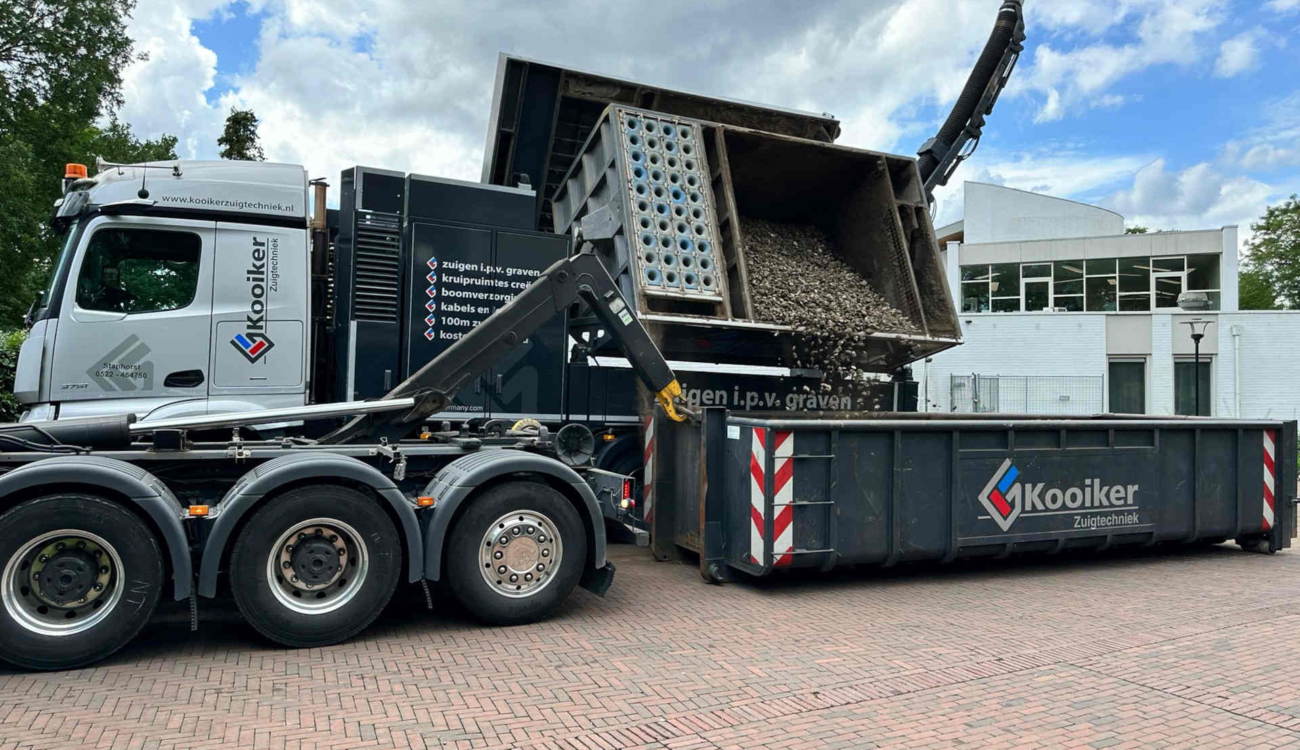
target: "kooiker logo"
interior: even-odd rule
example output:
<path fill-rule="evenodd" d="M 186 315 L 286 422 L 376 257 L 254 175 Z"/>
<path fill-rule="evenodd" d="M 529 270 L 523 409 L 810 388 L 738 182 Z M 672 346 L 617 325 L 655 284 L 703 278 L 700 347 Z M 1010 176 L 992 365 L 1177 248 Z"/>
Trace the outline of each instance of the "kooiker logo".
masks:
<path fill-rule="evenodd" d="M 274 342 L 266 335 L 267 258 L 266 242 L 253 236 L 250 257 L 250 265 L 246 272 L 246 280 L 250 285 L 250 300 L 249 313 L 246 317 L 246 332 L 235 334 L 230 343 L 251 363 L 259 362 L 274 346 Z"/>
<path fill-rule="evenodd" d="M 1046 483 L 1018 482 L 1020 471 L 1008 457 L 993 475 L 978 496 L 980 503 L 1003 531 L 1008 531 L 1020 516 L 1049 515 L 1074 512 L 1095 513 L 1121 509 L 1136 510 L 1135 497 L 1140 485 L 1104 485 L 1099 477 L 1086 479 L 1082 486 L 1046 489 Z"/>
<path fill-rule="evenodd" d="M 246 334 L 236 334 L 230 343 L 251 363 L 256 363 L 269 351 L 274 347 L 274 343 L 263 333 L 250 332 Z"/>

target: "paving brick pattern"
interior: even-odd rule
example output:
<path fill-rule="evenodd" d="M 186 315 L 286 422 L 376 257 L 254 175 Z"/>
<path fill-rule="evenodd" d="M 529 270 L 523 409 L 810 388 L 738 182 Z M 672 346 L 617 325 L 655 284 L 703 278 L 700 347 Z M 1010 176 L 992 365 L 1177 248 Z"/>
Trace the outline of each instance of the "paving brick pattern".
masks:
<path fill-rule="evenodd" d="M 480 628 L 441 601 L 428 613 L 418 588 L 359 639 L 341 646 L 300 651 L 275 649 L 258 640 L 227 606 L 208 607 L 200 634 L 189 636 L 182 612 L 165 613 L 122 653 L 94 668 L 55 674 L 0 673 L 0 750 L 15 748 L 534 748 L 538 750 L 821 748 L 1204 748 L 1300 748 L 1300 689 L 1294 685 L 1292 648 L 1300 621 L 1300 552 L 1263 557 L 1228 546 L 1171 554 L 1019 561 L 842 573 L 834 576 L 706 586 L 691 565 L 654 563 L 642 549 L 615 547 L 619 576 L 605 600 L 579 591 L 556 619 L 511 630 Z"/>

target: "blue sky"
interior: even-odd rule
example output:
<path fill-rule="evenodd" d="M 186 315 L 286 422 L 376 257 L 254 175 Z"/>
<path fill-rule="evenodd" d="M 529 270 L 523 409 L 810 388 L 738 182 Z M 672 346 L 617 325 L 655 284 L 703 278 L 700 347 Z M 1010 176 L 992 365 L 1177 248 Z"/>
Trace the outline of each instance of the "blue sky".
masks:
<path fill-rule="evenodd" d="M 305 164 L 313 175 L 332 176 L 354 163 L 477 180 L 498 50 L 699 92 L 833 113 L 845 123 L 841 144 L 911 154 L 948 111 L 992 26 L 1000 0 L 664 0 L 647 16 L 641 4 L 572 0 L 483 0 L 477 3 L 391 0 L 140 0 L 130 32 L 151 59 L 127 72 L 123 115 L 141 135 L 178 134 L 184 157 L 213 158 L 222 119 L 230 106 L 251 107 L 260 115 L 267 158 Z M 975 154 L 954 179 L 988 181 L 1104 205 L 1154 229 L 1194 229 L 1249 222 L 1300 185 L 1300 0 L 1027 0 L 1028 46 Z M 940 192 L 939 222 L 961 216 L 959 183 Z"/>

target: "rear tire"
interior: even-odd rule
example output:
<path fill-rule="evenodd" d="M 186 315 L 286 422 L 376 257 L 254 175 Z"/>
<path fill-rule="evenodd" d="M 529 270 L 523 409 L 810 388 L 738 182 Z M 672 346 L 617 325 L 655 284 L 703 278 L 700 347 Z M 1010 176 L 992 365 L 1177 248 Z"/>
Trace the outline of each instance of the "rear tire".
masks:
<path fill-rule="evenodd" d="M 262 636 L 289 647 L 314 647 L 334 644 L 355 636 L 375 620 L 389 602 L 397 586 L 402 564 L 402 546 L 398 531 L 385 511 L 370 497 L 354 489 L 331 485 L 316 485 L 292 489 L 268 502 L 248 519 L 235 542 L 230 563 L 232 592 L 242 615 Z"/>
<path fill-rule="evenodd" d="M 587 560 L 587 533 L 577 511 L 565 497 L 542 483 L 520 481 L 498 485 L 468 500 L 469 506 L 453 525 L 447 546 L 446 580 L 454 596 L 475 618 L 492 625 L 514 625 L 537 621 L 553 613 L 567 598 L 580 579 Z"/>
<path fill-rule="evenodd" d="M 152 530 L 134 513 L 112 502 L 91 495 L 63 493 L 28 500 L 0 516 L 0 600 L 4 609 L 0 619 L 0 658 L 19 667 L 40 670 L 68 669 L 88 665 L 116 652 L 137 635 L 150 618 L 160 598 L 164 572 L 160 549 Z"/>

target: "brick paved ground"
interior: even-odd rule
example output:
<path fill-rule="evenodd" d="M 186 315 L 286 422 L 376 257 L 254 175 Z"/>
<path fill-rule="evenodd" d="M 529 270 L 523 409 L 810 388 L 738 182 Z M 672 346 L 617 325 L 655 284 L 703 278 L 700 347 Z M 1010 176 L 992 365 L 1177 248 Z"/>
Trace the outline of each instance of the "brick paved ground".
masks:
<path fill-rule="evenodd" d="M 516 629 L 480 629 L 453 613 L 398 607 L 357 641 L 326 649 L 287 651 L 265 646 L 227 609 L 210 611 L 199 637 L 187 636 L 182 615 L 152 626 L 129 649 L 96 668 L 59 674 L 0 673 L 0 747 L 208 748 L 519 747 L 607 750 L 611 748 L 980 748 L 1300 748 L 1300 689 L 1293 683 L 1295 633 L 1300 627 L 1300 552 L 1261 557 L 1226 547 L 1167 555 L 1011 562 L 847 574 L 833 579 L 706 586 L 691 566 L 653 563 L 641 549 L 615 548 L 619 577 L 606 600 L 579 591 L 558 618 Z"/>

